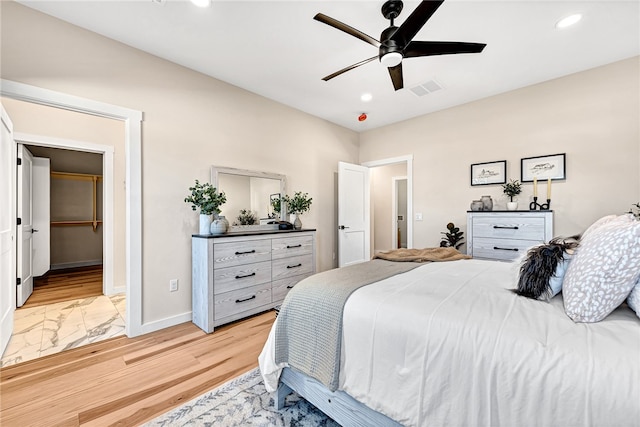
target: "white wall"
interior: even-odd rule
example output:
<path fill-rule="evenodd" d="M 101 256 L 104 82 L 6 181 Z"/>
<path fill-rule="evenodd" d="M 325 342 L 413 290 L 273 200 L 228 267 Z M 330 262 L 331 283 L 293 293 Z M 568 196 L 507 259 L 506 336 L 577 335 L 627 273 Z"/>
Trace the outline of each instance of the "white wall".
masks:
<path fill-rule="evenodd" d="M 143 261 L 142 307 L 144 324 L 191 311 L 191 291 L 190 236 L 197 231 L 197 216 L 183 200 L 195 179 L 208 183 L 212 165 L 279 173 L 286 175 L 289 189 L 308 192 L 314 201 L 311 211 L 304 215 L 304 227 L 318 229 L 317 241 L 318 271 L 332 268 L 336 241 L 334 174 L 339 161 L 358 162 L 358 135 L 351 131 L 95 34 L 11 2 L 1 2 L 1 77 L 7 79 L 99 101 L 143 111 L 142 133 Z M 168 281 L 179 278 L 179 292 L 169 293 Z"/>
<path fill-rule="evenodd" d="M 424 222 L 414 222 L 414 247 L 437 246 L 444 226 L 452 220 L 466 232 L 466 213 L 471 201 L 485 194 L 491 195 L 498 209 L 504 209 L 507 199 L 499 185 L 476 187 L 470 186 L 470 164 L 507 159 L 508 178 L 520 179 L 520 158 L 561 153 L 567 154 L 567 180 L 553 183 L 552 205 L 555 220 L 554 235 L 569 235 L 582 232 L 592 222 L 603 215 L 628 211 L 631 204 L 640 200 L 640 86 L 639 56 L 630 59 L 420 117 L 360 134 L 360 162 L 395 156 L 399 153 L 414 155 L 414 212 L 424 213 Z M 519 198 L 522 208 L 527 205 L 532 195 L 532 184 L 526 183 Z"/>

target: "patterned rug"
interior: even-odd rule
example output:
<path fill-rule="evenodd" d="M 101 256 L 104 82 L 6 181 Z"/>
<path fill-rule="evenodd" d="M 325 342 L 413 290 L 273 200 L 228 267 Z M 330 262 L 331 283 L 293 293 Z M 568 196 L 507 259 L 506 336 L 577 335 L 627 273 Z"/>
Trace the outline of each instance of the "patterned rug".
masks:
<path fill-rule="evenodd" d="M 258 369 L 256 368 L 197 398 L 145 424 L 144 427 L 172 426 L 211 426 L 222 427 L 245 426 L 293 426 L 316 427 L 340 427 L 338 424 L 299 396 L 294 392 L 286 398 L 285 408 L 279 412 L 275 409 L 273 396 L 266 391 Z"/>

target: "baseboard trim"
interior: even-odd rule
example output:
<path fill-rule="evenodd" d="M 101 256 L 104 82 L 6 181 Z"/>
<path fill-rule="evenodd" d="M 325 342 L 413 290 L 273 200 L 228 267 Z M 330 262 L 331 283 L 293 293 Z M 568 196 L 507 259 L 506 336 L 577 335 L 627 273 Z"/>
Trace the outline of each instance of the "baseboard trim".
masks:
<path fill-rule="evenodd" d="M 63 263 L 59 264 L 50 264 L 50 270 L 57 270 L 74 268 L 91 266 L 102 265 L 103 263 L 102 259 L 97 260 L 92 260 L 76 262 Z"/>
<path fill-rule="evenodd" d="M 190 311 L 181 314 L 166 318 L 155 321 L 142 324 L 140 330 L 138 331 L 140 335 L 149 333 L 153 332 L 173 326 L 192 321 L 192 312 Z"/>

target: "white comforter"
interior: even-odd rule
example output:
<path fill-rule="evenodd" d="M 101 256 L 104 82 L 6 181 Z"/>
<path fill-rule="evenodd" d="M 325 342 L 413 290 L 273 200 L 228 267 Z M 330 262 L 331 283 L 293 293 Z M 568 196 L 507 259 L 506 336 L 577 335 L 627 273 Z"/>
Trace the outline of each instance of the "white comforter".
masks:
<path fill-rule="evenodd" d="M 408 426 L 640 426 L 640 319 L 627 307 L 622 307 L 598 324 L 576 324 L 565 315 L 560 295 L 549 303 L 525 299 L 506 290 L 514 287 L 516 274 L 513 263 L 469 260 L 427 264 L 411 271 L 359 289 L 350 298 L 345 306 L 340 388 L 370 407 Z M 273 329 L 259 360 L 265 384 L 270 391 L 275 390 L 282 366 L 274 364 Z"/>

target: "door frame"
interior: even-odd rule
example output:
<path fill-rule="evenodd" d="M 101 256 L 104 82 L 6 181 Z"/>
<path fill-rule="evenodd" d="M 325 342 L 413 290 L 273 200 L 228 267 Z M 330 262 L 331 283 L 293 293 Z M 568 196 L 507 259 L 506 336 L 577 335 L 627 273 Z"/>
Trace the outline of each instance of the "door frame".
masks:
<path fill-rule="evenodd" d="M 114 184 L 114 147 L 110 146 L 80 141 L 15 132 L 13 137 L 17 144 L 63 149 L 100 154 L 103 156 L 102 172 L 103 192 L 103 216 L 102 220 L 103 244 L 103 285 L 102 290 L 104 295 L 112 295 L 116 293 L 125 292 L 126 288 L 115 288 L 113 279 L 114 273 L 114 202 L 113 198 Z"/>
<path fill-rule="evenodd" d="M 123 121 L 125 126 L 125 156 L 126 228 L 126 308 L 125 334 L 129 337 L 134 337 L 158 329 L 155 325 L 145 328 L 142 321 L 142 203 L 141 164 L 142 122 L 144 114 L 140 111 L 79 97 L 8 80 L 0 79 L 0 95 L 6 97 L 32 103 Z"/>
<path fill-rule="evenodd" d="M 360 165 L 372 168 L 401 163 L 406 163 L 407 189 L 407 248 L 413 248 L 413 220 L 414 222 L 413 213 L 413 155 L 405 155 L 396 157 L 364 162 Z"/>
<path fill-rule="evenodd" d="M 398 215 L 398 181 L 407 181 L 407 176 L 393 176 L 392 179 L 392 210 L 391 214 L 392 220 L 391 226 L 392 228 L 391 232 L 392 240 L 392 249 L 398 249 L 397 244 Z M 407 239 L 409 234 L 408 231 L 408 218 L 404 218 L 407 223 Z M 408 209 L 407 208 L 407 214 L 404 216 L 409 217 Z M 407 197 L 408 195 L 408 187 L 407 189 Z M 408 239 L 407 242 L 408 245 Z"/>

